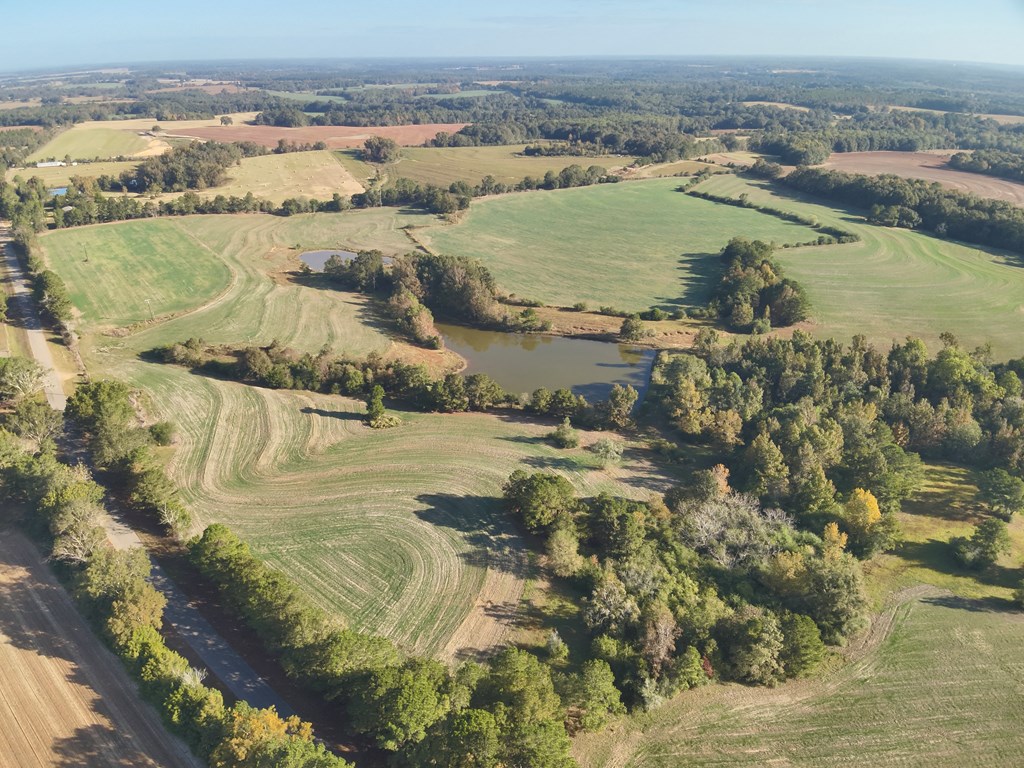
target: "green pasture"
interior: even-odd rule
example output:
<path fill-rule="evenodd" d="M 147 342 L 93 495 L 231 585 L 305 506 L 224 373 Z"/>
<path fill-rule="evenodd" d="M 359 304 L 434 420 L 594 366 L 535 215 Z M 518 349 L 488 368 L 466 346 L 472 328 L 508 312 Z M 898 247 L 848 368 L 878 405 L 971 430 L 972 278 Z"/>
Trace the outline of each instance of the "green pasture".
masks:
<path fill-rule="evenodd" d="M 73 160 L 109 159 L 121 156 L 129 157 L 145 151 L 153 144 L 153 139 L 141 136 L 134 131 L 88 125 L 74 127 L 61 133 L 27 157 L 26 162 L 32 163 L 52 158 L 60 160 L 69 155 Z"/>

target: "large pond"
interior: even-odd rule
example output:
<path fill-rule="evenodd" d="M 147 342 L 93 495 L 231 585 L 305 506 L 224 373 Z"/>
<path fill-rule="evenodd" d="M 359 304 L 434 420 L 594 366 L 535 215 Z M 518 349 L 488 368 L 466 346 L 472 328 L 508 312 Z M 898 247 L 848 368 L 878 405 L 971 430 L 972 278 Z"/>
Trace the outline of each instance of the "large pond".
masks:
<path fill-rule="evenodd" d="M 339 250 L 319 250 L 302 253 L 299 259 L 314 271 L 319 272 L 323 271 L 328 260 L 333 256 L 337 256 L 343 261 L 349 261 L 356 258 L 357 254 L 351 251 Z M 389 264 L 394 260 L 390 257 L 383 257 L 383 264 Z"/>
<path fill-rule="evenodd" d="M 646 388 L 656 351 L 616 343 L 529 334 L 520 334 L 485 331 L 446 324 L 437 324 L 448 348 L 458 353 L 468 361 L 467 373 L 487 373 L 509 392 L 526 393 L 541 387 L 550 389 L 569 388 L 593 401 L 605 399 L 614 384 L 631 385 L 642 394 Z"/>

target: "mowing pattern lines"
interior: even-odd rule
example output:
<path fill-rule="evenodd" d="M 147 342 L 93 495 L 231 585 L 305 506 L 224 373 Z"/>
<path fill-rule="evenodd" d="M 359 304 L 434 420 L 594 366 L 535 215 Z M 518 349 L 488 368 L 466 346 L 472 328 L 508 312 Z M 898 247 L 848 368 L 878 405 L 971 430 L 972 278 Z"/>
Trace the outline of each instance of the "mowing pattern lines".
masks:
<path fill-rule="evenodd" d="M 707 192 L 735 197 L 746 192 L 752 201 L 815 216 L 820 222 L 852 231 L 861 237 L 861 242 L 836 246 L 816 246 L 781 251 L 778 255 L 788 274 L 806 286 L 811 300 L 814 333 L 848 339 L 857 332 L 882 345 L 912 335 L 922 337 L 933 350 L 940 348 L 939 333 L 951 329 L 968 347 L 991 342 L 998 357 L 1024 355 L 1024 263 L 1019 256 L 989 251 L 907 230 L 873 226 L 844 211 L 775 194 L 761 184 L 751 183 L 734 176 L 716 176 L 700 186 Z"/>

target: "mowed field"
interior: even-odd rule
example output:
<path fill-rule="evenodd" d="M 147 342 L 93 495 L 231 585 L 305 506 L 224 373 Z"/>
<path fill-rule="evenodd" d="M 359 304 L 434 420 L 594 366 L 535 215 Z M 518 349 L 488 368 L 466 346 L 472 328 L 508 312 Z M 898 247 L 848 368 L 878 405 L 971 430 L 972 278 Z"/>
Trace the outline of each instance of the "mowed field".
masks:
<path fill-rule="evenodd" d="M 950 329 L 969 347 L 990 342 L 998 358 L 1024 355 L 1024 264 L 1018 256 L 990 251 L 907 230 L 868 225 L 855 213 L 772 192 L 766 184 L 747 181 L 731 174 L 709 178 L 700 188 L 707 192 L 735 197 L 746 192 L 752 201 L 806 214 L 860 235 L 861 242 L 836 246 L 818 246 L 779 251 L 779 259 L 789 274 L 805 285 L 811 300 L 812 321 L 808 329 L 817 335 L 848 339 L 859 332 L 884 347 L 909 335 L 923 338 L 933 352 L 941 347 L 938 334 Z"/>
<path fill-rule="evenodd" d="M 103 175 L 118 177 L 122 172 L 135 168 L 138 163 L 130 161 L 83 163 L 76 166 L 37 168 L 33 167 L 9 169 L 6 173 L 6 179 L 10 180 L 17 176 L 27 180 L 33 177 L 41 178 L 49 187 L 63 187 L 68 185 L 71 177 L 75 176 L 96 178 Z"/>
<path fill-rule="evenodd" d="M 636 482 L 643 476 L 652 490 L 665 484 L 662 475 L 639 454 L 609 472 L 593 469 L 582 450 L 566 454 L 540 439 L 552 426 L 494 416 L 401 414 L 402 426 L 379 432 L 361 425 L 362 403 L 339 397 L 267 390 L 192 374 L 180 368 L 145 362 L 139 354 L 154 347 L 198 335 L 211 343 L 268 343 L 273 340 L 314 353 L 325 345 L 360 357 L 372 352 L 401 357 L 410 348 L 391 339 L 361 296 L 294 283 L 286 273 L 299 267 L 295 248 L 377 248 L 392 254 L 408 251 L 409 243 L 400 227 L 429 218 L 379 209 L 281 218 L 268 216 L 213 216 L 144 222 L 154 243 L 167 237 L 166 223 L 220 256 L 231 273 L 230 281 L 207 290 L 205 303 L 189 312 L 152 323 L 128 335 L 101 335 L 105 320 L 99 300 L 89 295 L 97 281 L 77 270 L 76 243 L 55 233 L 42 238 L 48 262 L 64 276 L 83 309 L 83 356 L 91 373 L 124 378 L 145 391 L 155 415 L 177 422 L 181 434 L 168 467 L 201 523 L 226 522 L 252 543 L 258 553 L 304 584 L 317 601 L 347 618 L 355 627 L 385 634 L 408 647 L 447 658 L 469 656 L 500 643 L 509 632 L 527 572 L 522 545 L 498 501 L 501 485 L 514 468 L 549 468 L 567 475 L 582 493 L 611 492 L 641 497 L 650 492 Z M 112 303 L 126 303 L 113 311 L 129 323 L 148 319 L 135 297 L 129 269 L 120 272 Z M 118 243 L 117 225 L 78 230 Z M 416 350 L 417 359 L 443 361 L 442 353 Z M 149 249 L 144 245 L 126 252 L 141 261 Z"/>
<path fill-rule="evenodd" d="M 818 237 L 811 229 L 753 211 L 697 199 L 675 191 L 678 179 L 658 179 L 546 192 L 531 192 L 477 200 L 460 223 L 416 231 L 416 236 L 435 252 L 479 258 L 490 268 L 503 290 L 550 304 L 570 305 L 578 301 L 636 311 L 656 306 L 705 303 L 719 274 L 717 255 L 731 237 L 740 235 L 781 243 L 805 242 Z"/>
<path fill-rule="evenodd" d="M 908 178 L 916 178 L 937 182 L 945 187 L 962 192 L 968 192 L 984 197 L 1008 201 L 1018 205 L 1024 205 L 1024 184 L 996 177 L 956 170 L 945 165 L 953 153 L 911 152 L 856 152 L 852 153 L 834 153 L 822 167 L 846 172 L 871 175 L 890 174 Z"/>
<path fill-rule="evenodd" d="M 10 529 L 0 529 L 0 707 L 4 724 L 0 731 L 0 768 L 34 768 L 46 766 L 146 766 L 154 768 L 197 768 L 201 764 L 190 755 L 186 746 L 166 732 L 157 713 L 141 700 L 117 657 L 105 649 L 27 539 Z"/>
<path fill-rule="evenodd" d="M 510 146 L 443 148 L 410 147 L 402 150 L 400 159 L 384 169 L 390 178 L 405 177 L 421 183 L 447 186 L 456 181 L 464 181 L 474 185 L 490 174 L 500 183 L 515 184 L 527 176 L 542 178 L 549 170 L 557 173 L 567 166 L 578 164 L 585 168 L 596 165 L 606 169 L 623 167 L 633 162 L 634 158 L 615 156 L 587 157 L 528 157 L 521 154 L 525 145 Z"/>
<path fill-rule="evenodd" d="M 109 159 L 121 156 L 128 157 L 143 157 L 161 154 L 170 148 L 167 142 L 152 137 L 140 136 L 138 132 L 111 127 L 85 127 L 82 123 L 60 134 L 27 157 L 26 162 L 31 163 L 46 160 L 51 158 L 61 160 L 68 155 L 73 160 Z"/>

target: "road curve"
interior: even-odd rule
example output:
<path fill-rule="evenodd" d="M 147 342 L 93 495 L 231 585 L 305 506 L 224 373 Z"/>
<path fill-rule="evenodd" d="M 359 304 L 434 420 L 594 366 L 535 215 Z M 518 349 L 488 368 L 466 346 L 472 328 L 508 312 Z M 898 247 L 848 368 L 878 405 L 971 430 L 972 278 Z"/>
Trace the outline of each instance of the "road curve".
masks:
<path fill-rule="evenodd" d="M 65 410 L 67 399 L 59 377 L 37 312 L 32 300 L 27 274 L 17 258 L 11 239 L 11 231 L 8 226 L 0 225 L 0 250 L 3 250 L 6 271 L 13 290 L 9 308 L 20 318 L 26 333 L 30 352 L 38 364 L 44 369 L 45 374 L 43 390 L 51 408 L 61 411 Z"/>

